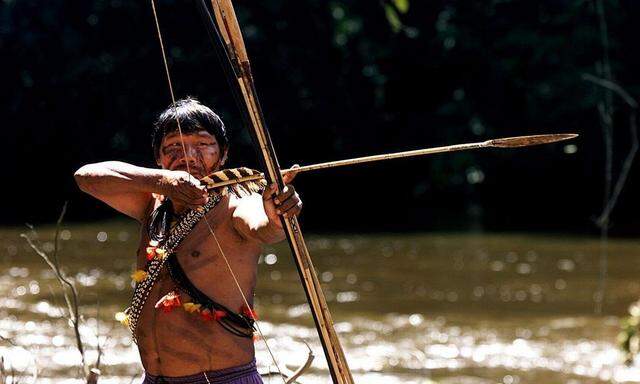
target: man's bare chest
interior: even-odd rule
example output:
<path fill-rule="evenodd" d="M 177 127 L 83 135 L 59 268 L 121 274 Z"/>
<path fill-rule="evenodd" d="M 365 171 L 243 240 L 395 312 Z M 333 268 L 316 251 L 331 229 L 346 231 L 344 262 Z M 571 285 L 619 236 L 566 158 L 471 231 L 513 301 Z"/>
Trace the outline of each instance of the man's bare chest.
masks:
<path fill-rule="evenodd" d="M 174 251 L 176 258 L 189 280 L 206 294 L 224 301 L 230 300 L 229 305 L 237 304 L 235 297 L 241 298 L 235 279 L 239 282 L 244 292 L 249 295 L 254 290 L 257 268 L 257 261 L 261 248 L 258 243 L 243 239 L 233 226 L 233 222 L 228 208 L 223 201 L 221 206 L 215 208 L 195 226 Z M 138 254 L 138 268 L 144 266 L 147 261 L 145 247 L 149 240 L 147 229 L 143 228 L 141 239 L 141 244 Z M 159 276 L 163 286 L 170 285 L 171 276 L 165 271 Z"/>
<path fill-rule="evenodd" d="M 206 225 L 198 226 L 192 235 L 187 238 L 176 251 L 177 259 L 187 275 L 194 284 L 202 288 L 204 292 L 219 296 L 221 295 L 231 297 L 240 295 L 235 285 L 234 278 L 241 282 L 241 286 L 254 288 L 257 269 L 257 261 L 261 248 L 259 244 L 243 240 L 228 221 L 212 225 L 211 231 Z"/>

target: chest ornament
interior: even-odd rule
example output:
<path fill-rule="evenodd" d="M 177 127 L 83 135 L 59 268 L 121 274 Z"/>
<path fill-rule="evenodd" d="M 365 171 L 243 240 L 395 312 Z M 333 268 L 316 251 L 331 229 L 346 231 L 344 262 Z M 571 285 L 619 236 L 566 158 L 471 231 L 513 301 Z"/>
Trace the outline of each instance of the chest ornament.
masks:
<path fill-rule="evenodd" d="M 218 204 L 223 194 L 211 194 L 209 201 L 199 209 L 190 210 L 175 220 L 172 216 L 170 202 L 161 204 L 154 212 L 150 226 L 158 230 L 158 236 L 151 236 L 151 240 L 146 249 L 146 257 L 147 261 L 144 269 L 136 270 L 131 277 L 136 284 L 130 306 L 123 312 L 115 316 L 131 330 L 133 339 L 137 341 L 135 336 L 138 323 L 141 313 L 150 293 L 162 270 L 168 257 L 181 243 L 205 214 Z"/>
<path fill-rule="evenodd" d="M 225 329 L 236 336 L 249 338 L 253 337 L 255 329 L 256 312 L 245 304 L 236 312 L 224 305 L 212 299 L 198 288 L 195 285 L 188 277 L 182 268 L 175 253 L 171 253 L 167 258 L 166 266 L 172 280 L 175 284 L 176 288 L 165 295 L 155 304 L 155 308 L 169 314 L 175 309 L 182 309 L 187 313 L 199 316 L 202 321 L 216 321 Z M 183 295 L 188 295 L 189 301 L 183 301 Z"/>

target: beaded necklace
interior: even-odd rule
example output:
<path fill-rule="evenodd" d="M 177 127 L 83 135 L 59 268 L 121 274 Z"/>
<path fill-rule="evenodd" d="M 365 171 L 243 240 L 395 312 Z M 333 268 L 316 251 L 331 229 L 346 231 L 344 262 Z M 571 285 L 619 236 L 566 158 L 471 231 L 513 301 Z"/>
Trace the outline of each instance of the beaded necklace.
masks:
<path fill-rule="evenodd" d="M 250 180 L 238 184 L 226 186 L 213 193 L 213 184 L 217 179 L 228 180 L 245 176 L 248 171 L 250 174 L 258 172 L 242 168 L 238 170 L 227 170 L 219 171 L 203 179 L 212 189 L 209 194 L 210 198 L 206 204 L 194 210 L 190 210 L 172 223 L 168 214 L 172 214 L 170 201 L 166 201 L 155 210 L 150 223 L 150 240 L 147 250 L 147 262 L 145 269 L 135 271 L 131 276 L 136 283 L 130 306 L 115 316 L 131 330 L 133 340 L 137 343 L 136 330 L 142 310 L 155 283 L 163 267 L 167 265 L 171 277 L 177 287 L 163 297 L 155 304 L 155 308 L 168 312 L 177 307 L 182 307 L 186 312 L 199 315 L 204 321 L 215 320 L 228 331 L 240 337 L 252 337 L 255 330 L 254 326 L 257 315 L 253 309 L 244 304 L 237 313 L 212 300 L 191 283 L 182 269 L 176 258 L 175 251 L 180 244 L 202 218 L 219 203 L 222 197 L 230 193 L 238 197 L 251 193 L 263 193 L 267 183 L 263 180 Z M 179 290 L 191 296 L 191 301 L 182 303 Z"/>
<path fill-rule="evenodd" d="M 169 234 L 166 239 L 160 245 L 157 241 L 151 240 L 147 249 L 147 257 L 148 261 L 144 270 L 138 270 L 132 274 L 132 278 L 136 283 L 130 306 L 124 312 L 125 316 L 122 322 L 129 327 L 132 334 L 133 339 L 137 344 L 136 333 L 137 326 L 144 305 L 167 259 L 168 255 L 172 254 L 184 239 L 204 216 L 208 212 L 221 201 L 221 194 L 210 195 L 209 202 L 194 210 L 191 210 L 184 214 L 171 229 Z"/>

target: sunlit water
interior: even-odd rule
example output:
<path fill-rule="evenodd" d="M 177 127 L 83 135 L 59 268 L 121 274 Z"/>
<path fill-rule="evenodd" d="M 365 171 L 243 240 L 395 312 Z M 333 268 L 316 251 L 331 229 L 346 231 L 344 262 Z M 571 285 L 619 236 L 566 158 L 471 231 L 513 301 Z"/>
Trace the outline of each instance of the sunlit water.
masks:
<path fill-rule="evenodd" d="M 627 306 L 640 296 L 638 241 L 610 241 L 604 314 L 594 314 L 594 294 L 598 286 L 599 241 L 585 238 L 487 234 L 417 234 L 413 235 L 309 236 L 308 242 L 354 376 L 358 383 L 501 383 L 599 383 L 640 381 L 640 363 L 626 367 L 615 343 L 621 317 L 626 315 Z M 4 373 L 20 376 L 23 383 L 33 382 L 35 373 L 41 383 L 80 382 L 80 359 L 70 327 L 61 319 L 59 307 L 63 302 L 56 279 L 40 258 L 19 237 L 20 229 L 5 229 L 0 234 L 0 354 L 4 359 Z M 89 362 L 95 360 L 98 339 L 103 347 L 101 383 L 138 383 L 142 365 L 126 329 L 115 320 L 113 314 L 126 306 L 131 293 L 130 281 L 138 230 L 132 224 L 108 223 L 104 224 L 63 226 L 58 256 L 80 291 L 84 321 L 82 329 Z M 278 362 L 292 370 L 305 361 L 308 344 L 316 355 L 312 368 L 300 379 L 301 383 L 330 383 L 325 361 L 287 245 L 266 248 L 261 260 L 256 304 L 262 320 L 260 325 Z M 275 369 L 263 343 L 257 342 L 257 361 L 262 372 Z M 52 228 L 43 228 L 39 234 L 40 247 L 49 252 L 54 249 Z M 282 383 L 274 377 L 265 382 Z"/>

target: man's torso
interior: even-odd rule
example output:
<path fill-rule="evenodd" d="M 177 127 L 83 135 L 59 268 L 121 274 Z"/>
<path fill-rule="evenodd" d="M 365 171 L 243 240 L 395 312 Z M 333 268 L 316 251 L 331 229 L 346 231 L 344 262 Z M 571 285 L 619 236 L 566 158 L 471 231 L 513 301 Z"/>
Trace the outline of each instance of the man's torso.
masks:
<path fill-rule="evenodd" d="M 136 335 L 143 365 L 146 371 L 154 375 L 171 376 L 183 376 L 203 371 L 220 369 L 245 364 L 254 358 L 253 339 L 236 336 L 227 331 L 215 320 L 204 321 L 198 313 L 190 313 L 178 307 L 167 313 L 154 307 L 155 303 L 177 287 L 164 267 L 145 304 L 139 322 Z M 232 310 L 239 312 L 244 303 L 227 265 L 203 218 L 183 241 L 176 251 L 178 261 L 193 284 L 209 297 Z M 262 247 L 258 242 L 243 239 L 234 228 L 228 197 L 224 197 L 206 216 L 229 263 L 246 297 L 251 305 L 256 281 L 257 259 Z M 137 268 L 142 269 L 146 262 L 146 247 L 149 240 L 146 222 L 141 229 L 141 243 L 137 257 Z M 188 302 L 190 298 L 181 291 L 181 302 Z"/>

